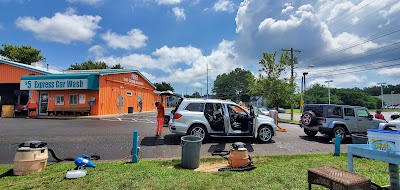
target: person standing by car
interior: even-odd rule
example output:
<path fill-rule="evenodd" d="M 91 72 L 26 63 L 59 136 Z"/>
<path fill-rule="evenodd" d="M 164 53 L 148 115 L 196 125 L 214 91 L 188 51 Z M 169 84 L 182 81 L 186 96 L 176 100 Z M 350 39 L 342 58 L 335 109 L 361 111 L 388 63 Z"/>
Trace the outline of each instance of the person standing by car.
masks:
<path fill-rule="evenodd" d="M 36 111 L 37 107 L 37 105 L 34 99 L 33 98 L 29 98 L 27 103 L 26 106 L 28 109 L 28 113 L 26 114 L 28 114 L 27 118 L 30 118 L 31 114 L 31 112 Z"/>
<path fill-rule="evenodd" d="M 156 102 L 155 105 L 157 108 L 157 122 L 156 137 L 161 140 L 161 139 L 165 139 L 161 136 L 164 123 L 164 115 L 165 117 L 164 109 L 163 105 L 159 102 Z"/>
<path fill-rule="evenodd" d="M 380 110 L 377 110 L 375 116 L 375 118 L 383 120 L 385 120 L 384 116 L 383 115 Z"/>

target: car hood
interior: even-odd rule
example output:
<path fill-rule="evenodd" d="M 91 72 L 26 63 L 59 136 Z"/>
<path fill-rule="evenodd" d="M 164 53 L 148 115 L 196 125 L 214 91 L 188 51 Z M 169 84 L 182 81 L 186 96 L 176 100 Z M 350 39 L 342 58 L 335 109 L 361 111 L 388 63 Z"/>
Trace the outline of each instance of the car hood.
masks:
<path fill-rule="evenodd" d="M 274 123 L 273 117 L 272 119 L 271 117 L 259 114 L 257 117 L 258 122 L 270 122 Z"/>

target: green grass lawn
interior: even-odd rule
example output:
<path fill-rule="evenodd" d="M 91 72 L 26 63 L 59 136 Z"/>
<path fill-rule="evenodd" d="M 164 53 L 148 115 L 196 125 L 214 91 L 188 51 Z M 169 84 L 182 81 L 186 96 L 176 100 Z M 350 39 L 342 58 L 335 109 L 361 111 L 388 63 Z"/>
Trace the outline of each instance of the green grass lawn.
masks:
<path fill-rule="evenodd" d="M 347 155 L 344 154 L 339 157 L 335 157 L 330 154 L 313 154 L 309 155 L 299 155 L 279 156 L 257 157 L 254 158 L 257 168 L 248 172 L 229 172 L 203 173 L 179 168 L 180 160 L 163 161 L 159 160 L 142 160 L 136 164 L 127 164 L 123 162 L 95 162 L 97 165 L 97 169 L 88 168 L 88 175 L 83 178 L 69 180 L 63 179 L 67 170 L 73 168 L 74 164 L 52 164 L 47 166 L 46 170 L 40 173 L 32 174 L 25 176 L 9 176 L 0 178 L 0 189 L 8 186 L 9 189 L 147 189 L 154 189 L 158 190 L 163 189 L 219 189 L 271 189 L 278 190 L 297 189 L 302 190 L 307 189 L 307 169 L 322 166 L 334 166 L 347 171 Z M 389 185 L 388 167 L 386 163 L 365 159 L 355 158 L 354 165 L 356 173 L 369 177 L 374 182 L 380 185 Z M 0 174 L 5 172 L 12 168 L 12 165 L 0 165 Z M 221 158 L 205 158 L 201 162 L 222 162 Z M 324 189 L 324 188 L 314 185 L 312 189 Z"/>

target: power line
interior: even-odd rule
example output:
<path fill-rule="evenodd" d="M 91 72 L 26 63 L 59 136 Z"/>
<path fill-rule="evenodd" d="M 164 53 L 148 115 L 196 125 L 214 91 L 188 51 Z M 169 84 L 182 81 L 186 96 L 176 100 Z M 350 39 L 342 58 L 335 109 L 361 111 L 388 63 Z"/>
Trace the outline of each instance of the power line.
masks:
<path fill-rule="evenodd" d="M 360 19 L 353 23 L 351 23 L 337 30 L 335 30 L 331 33 L 335 33 L 344 29 L 350 26 L 355 26 L 353 25 L 360 23 L 358 22 L 362 21 L 368 17 L 388 7 L 394 4 L 399 2 L 400 1 L 396 0 L 395 1 L 375 11 Z"/>
<path fill-rule="evenodd" d="M 399 25 L 381 32 L 376 33 L 373 35 L 365 39 L 362 39 L 342 47 L 341 49 L 332 50 L 332 52 L 328 52 L 317 57 L 306 61 L 304 61 L 310 63 L 321 59 L 322 57 L 326 57 L 329 55 L 335 54 L 340 52 L 366 43 L 372 41 L 389 35 L 400 31 Z M 379 36 L 380 33 L 385 33 Z M 388 32 L 386 33 L 383 32 Z M 391 31 L 392 30 L 394 31 Z"/>
<path fill-rule="evenodd" d="M 357 70 L 345 72 L 340 73 L 336 73 L 328 72 L 332 74 L 320 75 L 325 73 L 320 73 L 316 74 L 316 76 L 309 78 L 316 78 L 328 76 L 332 76 L 346 74 L 354 73 L 359 72 L 370 70 L 382 68 L 382 65 L 377 66 L 368 68 L 365 68 Z M 396 59 L 387 60 L 373 63 L 376 64 L 388 62 L 399 60 L 400 60 L 400 58 L 394 58 Z M 385 65 L 385 67 L 399 66 L 400 64 L 400 63 L 395 63 L 397 64 Z M 332 72 L 334 72 L 343 70 L 347 70 L 347 68 L 343 68 L 345 69 L 339 69 Z"/>
<path fill-rule="evenodd" d="M 372 52 L 381 49 L 391 46 L 395 45 L 400 44 L 400 40 L 399 42 L 397 42 L 384 46 L 374 49 L 367 51 L 362 53 L 354 54 L 348 57 L 340 58 L 339 59 L 328 62 L 329 63 L 339 62 L 341 60 L 343 60 L 360 55 L 366 54 L 368 55 L 361 56 L 356 58 L 350 59 L 344 62 L 340 62 L 342 63 L 345 63 L 354 60 L 364 57 L 366 57 L 383 53 L 395 50 L 400 48 L 400 47 L 398 47 L 390 49 L 375 53 L 371 54 L 367 54 L 368 52 Z M 370 64 L 362 64 L 357 66 L 363 66 L 368 65 Z M 298 68 L 300 67 L 296 67 L 294 68 Z"/>
<path fill-rule="evenodd" d="M 332 20 L 343 14 L 351 9 L 352 7 L 340 13 L 334 17 L 328 20 L 327 19 L 327 24 Z"/>
<path fill-rule="evenodd" d="M 331 23 L 327 25 L 332 25 L 338 22 L 351 15 L 355 13 L 364 8 L 375 1 L 376 0 L 373 0 L 370 2 L 358 9 L 345 16 L 340 19 L 339 19 L 332 23 Z M 351 9 L 350 7 L 349 11 Z"/>

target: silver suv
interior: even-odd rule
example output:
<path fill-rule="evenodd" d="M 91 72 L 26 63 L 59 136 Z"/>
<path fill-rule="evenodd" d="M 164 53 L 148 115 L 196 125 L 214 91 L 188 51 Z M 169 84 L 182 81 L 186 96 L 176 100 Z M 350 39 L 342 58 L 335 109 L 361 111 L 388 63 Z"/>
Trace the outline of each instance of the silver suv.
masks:
<path fill-rule="evenodd" d="M 233 102 L 225 100 L 207 99 L 181 99 L 181 100 L 172 112 L 173 117 L 171 119 L 169 123 L 169 128 L 172 134 L 173 133 L 184 135 L 192 135 L 200 137 L 204 139 L 209 136 L 216 137 L 254 137 L 263 142 L 269 142 L 276 133 L 276 125 L 271 117 L 256 114 L 252 106 L 249 111 L 241 107 L 237 104 Z"/>
<path fill-rule="evenodd" d="M 309 104 L 304 106 L 304 111 L 302 114 L 300 121 L 300 127 L 304 128 L 304 132 L 309 136 L 315 136 L 318 132 L 329 135 L 333 138 L 337 135 L 341 136 L 343 141 L 346 137 L 346 136 L 354 133 L 367 133 L 367 129 L 377 129 L 380 123 L 386 123 L 386 121 L 374 118 L 369 112 L 367 108 L 358 106 L 339 105 L 329 104 Z"/>

